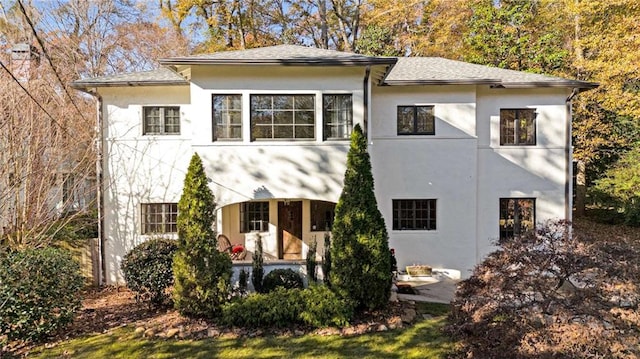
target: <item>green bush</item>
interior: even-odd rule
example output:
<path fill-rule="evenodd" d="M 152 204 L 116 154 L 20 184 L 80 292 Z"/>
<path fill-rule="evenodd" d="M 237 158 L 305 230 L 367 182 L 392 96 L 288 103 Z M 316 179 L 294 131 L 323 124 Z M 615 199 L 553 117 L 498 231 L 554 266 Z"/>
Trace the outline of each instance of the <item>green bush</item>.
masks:
<path fill-rule="evenodd" d="M 308 248 L 306 260 L 306 270 L 309 284 L 317 282 L 317 263 L 316 259 L 317 247 L 317 242 L 314 237 L 314 240 L 310 244 Z"/>
<path fill-rule="evenodd" d="M 150 302 L 155 305 L 161 305 L 167 302 L 170 298 L 167 289 L 173 285 L 173 258 L 177 250 L 177 244 L 175 240 L 163 238 L 153 238 L 137 246 L 128 253 L 123 260 L 121 266 L 125 279 L 129 288 L 136 293 L 138 299 Z"/>
<path fill-rule="evenodd" d="M 258 237 L 256 243 L 255 251 L 253 255 L 252 264 L 252 272 L 251 277 L 252 283 L 256 292 L 260 293 L 264 292 L 263 289 L 263 279 L 264 275 L 263 258 L 263 249 L 262 242 L 260 237 Z"/>
<path fill-rule="evenodd" d="M 228 325 L 247 327 L 284 327 L 299 321 L 299 315 L 302 309 L 303 303 L 299 290 L 280 287 L 269 293 L 255 293 L 237 301 L 222 305 L 222 322 Z"/>
<path fill-rule="evenodd" d="M 222 320 L 224 324 L 243 327 L 284 327 L 293 324 L 304 324 L 315 327 L 322 327 L 332 325 L 342 326 L 347 325 L 353 313 L 353 306 L 342 300 L 325 286 L 313 286 L 306 289 L 287 289 L 280 286 L 267 294 L 255 293 L 234 302 L 224 304 L 222 310 Z"/>
<path fill-rule="evenodd" d="M 340 327 L 348 325 L 349 321 L 353 315 L 353 305 L 340 298 L 326 286 L 322 285 L 311 285 L 306 289 L 301 291 L 304 306 L 302 311 L 299 316 L 302 322 L 313 327 L 322 327 L 334 325 Z"/>
<path fill-rule="evenodd" d="M 262 286 L 262 290 L 266 293 L 268 293 L 279 287 L 282 287 L 287 289 L 298 288 L 304 288 L 303 280 L 300 275 L 291 269 L 275 269 L 267 274 L 264 278 Z"/>
<path fill-rule="evenodd" d="M 66 251 L 46 247 L 45 249 L 32 249 L 4 254 L 0 259 L 0 336 L 6 335 L 9 340 L 39 340 L 45 338 L 72 321 L 76 312 L 82 303 L 79 292 L 83 285 L 83 278 L 80 273 L 79 266 Z"/>

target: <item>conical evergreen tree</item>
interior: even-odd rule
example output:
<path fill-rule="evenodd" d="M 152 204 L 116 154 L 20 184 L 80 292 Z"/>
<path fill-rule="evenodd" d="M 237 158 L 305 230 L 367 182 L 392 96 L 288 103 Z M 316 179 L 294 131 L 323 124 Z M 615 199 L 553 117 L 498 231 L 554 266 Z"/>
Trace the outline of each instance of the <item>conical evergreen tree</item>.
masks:
<path fill-rule="evenodd" d="M 336 207 L 334 223 L 332 229 L 331 262 L 331 272 L 330 281 L 332 289 L 345 298 L 352 299 L 357 309 L 373 309 L 385 306 L 389 299 L 392 277 L 388 241 L 388 235 L 383 217 L 378 209 L 374 193 L 374 183 L 366 140 L 359 125 L 356 125 L 351 136 L 351 143 L 347 158 L 347 167 L 344 180 L 344 187 Z"/>
<path fill-rule="evenodd" d="M 227 300 L 230 286 L 231 269 L 232 265 L 229 255 L 218 251 L 216 238 L 212 226 L 215 217 L 214 213 L 215 207 L 214 197 L 207 184 L 207 179 L 200 157 L 195 153 L 192 158 L 185 178 L 183 193 L 178 204 L 178 215 L 177 219 L 178 235 L 178 250 L 174 258 L 173 270 L 174 274 L 174 291 L 173 295 L 175 307 L 184 315 L 203 317 L 212 317 L 218 314 L 221 304 Z"/>

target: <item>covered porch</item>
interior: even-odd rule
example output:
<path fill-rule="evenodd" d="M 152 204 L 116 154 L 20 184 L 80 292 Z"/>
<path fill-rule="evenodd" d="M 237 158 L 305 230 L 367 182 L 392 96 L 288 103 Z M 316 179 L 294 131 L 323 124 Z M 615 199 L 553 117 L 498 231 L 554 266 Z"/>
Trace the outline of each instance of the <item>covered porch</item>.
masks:
<path fill-rule="evenodd" d="M 255 252 L 258 239 L 262 240 L 263 256 L 265 262 L 270 261 L 283 263 L 301 261 L 305 259 L 310 245 L 315 241 L 317 245 L 316 259 L 320 261 L 324 248 L 324 236 L 330 232 L 335 213 L 335 202 L 311 199 L 276 198 L 272 199 L 256 200 L 227 204 L 217 210 L 217 231 L 229 240 L 231 245 L 243 245 L 247 253 L 243 261 L 251 261 Z"/>

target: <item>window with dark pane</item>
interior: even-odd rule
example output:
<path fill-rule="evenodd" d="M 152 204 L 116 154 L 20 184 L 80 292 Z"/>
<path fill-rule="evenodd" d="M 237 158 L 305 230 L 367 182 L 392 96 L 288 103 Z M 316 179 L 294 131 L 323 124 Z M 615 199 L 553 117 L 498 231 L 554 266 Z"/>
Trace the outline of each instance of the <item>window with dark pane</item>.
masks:
<path fill-rule="evenodd" d="M 534 109 L 500 109 L 500 145 L 536 145 L 536 113 Z"/>
<path fill-rule="evenodd" d="M 352 94 L 341 94 L 337 95 L 323 95 L 323 110 L 324 132 L 324 139 L 346 139 L 350 138 L 351 132 L 353 125 L 353 115 Z"/>
<path fill-rule="evenodd" d="M 531 198 L 500 198 L 500 205 L 499 234 L 501 240 L 513 238 L 525 233 L 535 228 L 535 199 Z"/>
<path fill-rule="evenodd" d="M 285 139 L 302 140 L 315 138 L 315 95 L 251 95 L 251 132 L 252 140 L 271 139 Z"/>
<path fill-rule="evenodd" d="M 213 123 L 213 140 L 227 140 L 242 139 L 242 95 L 220 95 L 214 94 L 212 97 Z"/>
<path fill-rule="evenodd" d="M 176 106 L 150 106 L 146 107 L 143 107 L 143 135 L 173 135 L 180 134 L 180 108 Z"/>
<path fill-rule="evenodd" d="M 436 199 L 403 199 L 401 200 L 393 200 L 393 230 L 436 230 Z"/>
<path fill-rule="evenodd" d="M 435 127 L 434 106 L 397 106 L 397 135 L 435 135 Z"/>
<path fill-rule="evenodd" d="M 141 204 L 141 214 L 142 234 L 167 233 L 177 233 L 177 203 L 153 203 L 149 204 Z"/>
<path fill-rule="evenodd" d="M 269 202 L 244 202 L 240 204 L 240 228 L 242 233 L 255 232 L 261 232 L 268 231 L 269 215 Z"/>
<path fill-rule="evenodd" d="M 335 203 L 331 202 L 323 201 L 319 201 L 311 200 L 310 203 L 310 219 L 311 231 L 330 231 L 332 228 L 333 222 L 335 215 Z"/>

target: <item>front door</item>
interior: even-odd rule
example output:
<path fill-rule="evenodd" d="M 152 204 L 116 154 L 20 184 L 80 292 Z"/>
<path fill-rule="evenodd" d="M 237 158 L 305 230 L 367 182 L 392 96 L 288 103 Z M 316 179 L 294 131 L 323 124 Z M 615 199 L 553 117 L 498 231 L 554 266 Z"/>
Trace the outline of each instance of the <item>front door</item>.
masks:
<path fill-rule="evenodd" d="M 298 260 L 302 259 L 302 201 L 282 201 L 278 203 L 278 240 L 279 258 L 287 260 Z"/>

